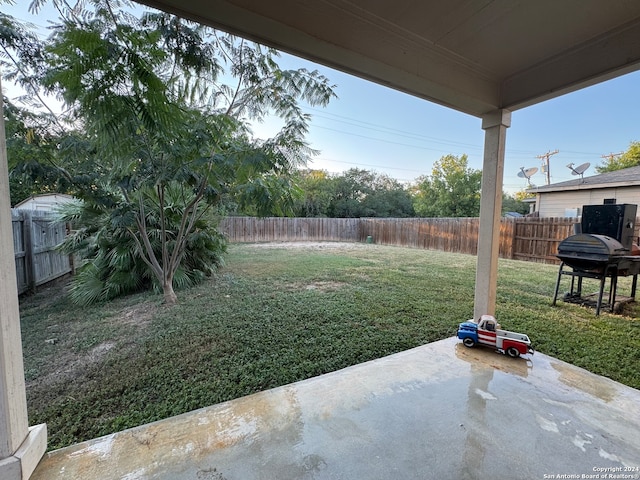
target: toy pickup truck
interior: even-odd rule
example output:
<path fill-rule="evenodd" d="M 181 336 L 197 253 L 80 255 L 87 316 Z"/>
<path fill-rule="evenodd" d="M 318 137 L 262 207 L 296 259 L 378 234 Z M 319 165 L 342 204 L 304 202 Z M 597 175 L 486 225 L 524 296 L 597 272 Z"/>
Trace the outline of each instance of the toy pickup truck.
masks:
<path fill-rule="evenodd" d="M 482 315 L 479 320 L 470 320 L 460 324 L 457 335 L 466 347 L 472 347 L 477 344 L 490 346 L 502 353 L 506 353 L 509 357 L 518 358 L 521 354 L 534 353 L 529 337 L 524 334 L 502 330 L 494 317 L 490 315 Z"/>

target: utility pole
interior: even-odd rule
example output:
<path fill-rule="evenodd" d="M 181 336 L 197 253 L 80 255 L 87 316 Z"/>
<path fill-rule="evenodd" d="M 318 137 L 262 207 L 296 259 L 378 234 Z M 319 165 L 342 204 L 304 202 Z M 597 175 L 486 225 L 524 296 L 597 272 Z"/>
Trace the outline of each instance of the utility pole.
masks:
<path fill-rule="evenodd" d="M 553 151 L 548 151 L 547 153 L 540 155 L 536 156 L 536 158 L 540 159 L 544 159 L 544 161 L 542 167 L 543 172 L 546 174 L 546 185 L 550 185 L 550 165 L 549 161 L 550 157 L 560 152 L 557 149 Z"/>
<path fill-rule="evenodd" d="M 601 155 L 601 158 L 608 159 L 609 162 L 612 162 L 614 158 L 618 157 L 624 154 L 626 152 L 620 152 L 618 153 L 612 153 Z"/>

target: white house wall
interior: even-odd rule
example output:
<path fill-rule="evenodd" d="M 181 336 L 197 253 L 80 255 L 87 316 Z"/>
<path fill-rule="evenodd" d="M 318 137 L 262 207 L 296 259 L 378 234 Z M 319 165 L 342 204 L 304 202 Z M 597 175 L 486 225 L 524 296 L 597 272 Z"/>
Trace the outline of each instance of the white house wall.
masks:
<path fill-rule="evenodd" d="M 577 215 L 580 216 L 583 205 L 592 205 L 603 204 L 604 200 L 614 198 L 618 204 L 626 203 L 640 205 L 640 186 L 633 186 L 631 187 L 625 187 L 597 189 L 554 192 L 542 193 L 538 194 L 537 207 L 540 217 L 559 217 L 572 216 L 566 214 L 577 208 Z"/>

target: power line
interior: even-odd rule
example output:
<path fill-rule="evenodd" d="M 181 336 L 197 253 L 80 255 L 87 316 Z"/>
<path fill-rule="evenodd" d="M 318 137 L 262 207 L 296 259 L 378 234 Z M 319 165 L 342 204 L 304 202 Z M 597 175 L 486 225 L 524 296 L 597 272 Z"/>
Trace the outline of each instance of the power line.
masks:
<path fill-rule="evenodd" d="M 352 165 L 364 167 L 370 167 L 389 170 L 393 170 L 409 172 L 417 173 L 421 175 L 425 175 L 425 171 L 421 170 L 405 168 L 397 167 L 392 167 L 370 164 L 359 162 L 352 162 L 332 159 L 326 158 L 312 158 L 311 162 L 317 161 L 321 161 L 342 164 Z"/>
<path fill-rule="evenodd" d="M 397 136 L 449 145 L 462 146 L 477 149 L 479 150 L 483 148 L 482 145 L 468 143 L 451 140 L 443 140 L 442 138 L 434 137 L 422 134 L 394 128 L 387 126 L 364 121 L 359 119 L 340 115 L 310 107 L 305 107 L 305 110 L 309 110 L 322 113 L 313 113 L 313 117 L 323 118 L 327 120 L 347 124 L 360 128 L 395 135 Z"/>
<path fill-rule="evenodd" d="M 350 136 L 362 138 L 370 140 L 413 148 L 422 150 L 426 150 L 438 152 L 446 152 L 451 153 L 451 152 L 442 148 L 432 148 L 424 146 L 410 144 L 402 142 L 384 139 L 377 137 L 370 136 L 359 134 L 329 127 L 315 125 L 314 124 L 312 128 L 318 128 L 335 132 Z"/>
<path fill-rule="evenodd" d="M 466 147 L 469 150 L 473 149 L 477 151 L 481 151 L 483 147 L 482 145 L 446 140 L 440 138 L 393 128 L 383 125 L 365 121 L 355 118 L 333 113 L 323 110 L 306 106 L 303 110 L 317 113 L 312 113 L 314 118 L 322 118 L 331 122 L 336 122 L 349 125 L 368 130 L 389 134 L 395 136 L 402 137 L 448 146 L 462 148 Z M 354 133 L 343 130 L 337 130 L 313 123 L 311 127 L 315 127 L 339 132 L 345 135 L 349 135 L 408 146 L 415 148 L 423 148 L 435 151 L 445 151 L 432 148 L 422 147 L 399 142 L 395 142 L 388 140 L 382 140 L 378 137 L 372 137 Z M 507 149 L 507 154 L 509 159 L 525 159 L 536 152 L 532 150 Z M 568 150 L 563 150 L 563 155 L 574 158 L 579 157 L 593 157 L 599 154 L 596 152 L 588 152 Z"/>

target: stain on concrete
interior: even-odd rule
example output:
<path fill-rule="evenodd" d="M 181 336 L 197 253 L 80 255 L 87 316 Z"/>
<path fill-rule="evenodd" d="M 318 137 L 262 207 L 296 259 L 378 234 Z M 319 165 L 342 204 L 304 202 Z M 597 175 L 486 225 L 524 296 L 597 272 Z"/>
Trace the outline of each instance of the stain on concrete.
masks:
<path fill-rule="evenodd" d="M 570 364 L 555 362 L 551 362 L 551 366 L 560 374 L 559 380 L 569 387 L 578 389 L 602 400 L 609 403 L 616 395 L 615 382 L 607 383 L 602 381 L 602 377 L 595 376 L 585 376 L 583 372 Z"/>

